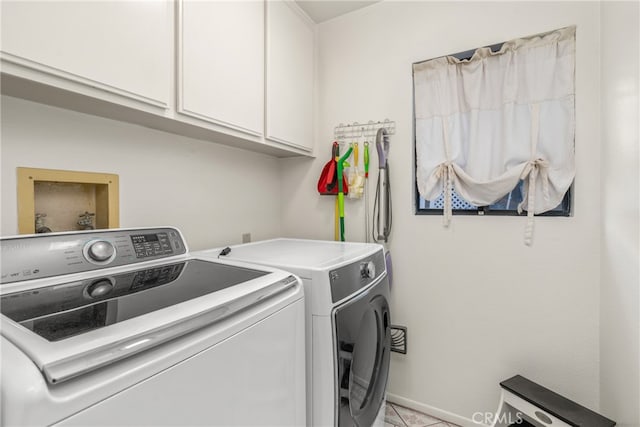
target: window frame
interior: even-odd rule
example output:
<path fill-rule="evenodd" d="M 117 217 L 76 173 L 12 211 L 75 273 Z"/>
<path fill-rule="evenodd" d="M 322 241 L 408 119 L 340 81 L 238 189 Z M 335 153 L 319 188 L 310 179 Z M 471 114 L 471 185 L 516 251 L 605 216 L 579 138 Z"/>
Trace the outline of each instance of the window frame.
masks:
<path fill-rule="evenodd" d="M 456 209 L 452 209 L 452 215 L 480 216 L 527 216 L 527 211 L 523 209 L 522 213 L 518 213 L 517 209 L 501 210 L 493 210 L 488 206 L 477 206 L 478 210 Z M 562 206 L 561 210 L 552 210 L 539 214 L 535 214 L 535 216 L 562 217 L 572 217 L 571 207 L 572 201 L 573 183 L 561 202 L 560 206 Z M 414 215 L 443 215 L 443 210 L 439 208 L 420 208 L 420 201 L 422 198 L 419 193 L 416 181 L 414 180 L 415 208 Z"/>

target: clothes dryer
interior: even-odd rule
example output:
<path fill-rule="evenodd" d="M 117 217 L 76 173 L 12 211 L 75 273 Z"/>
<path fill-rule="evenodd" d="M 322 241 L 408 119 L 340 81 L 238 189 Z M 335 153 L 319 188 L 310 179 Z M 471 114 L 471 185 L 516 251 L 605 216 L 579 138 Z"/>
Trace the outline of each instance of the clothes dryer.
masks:
<path fill-rule="evenodd" d="M 294 239 L 276 239 L 234 246 L 224 250 L 210 250 L 198 255 L 216 258 L 237 260 L 275 267 L 288 271 L 302 278 L 305 287 L 307 375 L 307 425 L 320 426 L 330 425 L 367 427 L 383 423 L 385 395 L 390 362 L 390 333 L 389 284 L 386 271 L 383 246 L 376 244 L 351 243 Z"/>

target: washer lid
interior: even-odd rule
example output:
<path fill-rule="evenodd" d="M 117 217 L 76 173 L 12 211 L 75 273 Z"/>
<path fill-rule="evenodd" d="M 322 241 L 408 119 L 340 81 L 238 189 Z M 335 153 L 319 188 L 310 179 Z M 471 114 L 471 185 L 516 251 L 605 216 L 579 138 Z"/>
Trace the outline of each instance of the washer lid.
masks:
<path fill-rule="evenodd" d="M 245 282 L 268 274 L 268 272 L 254 270 L 199 260 L 189 260 L 169 264 L 150 267 L 112 275 L 105 275 L 7 294 L 2 296 L 0 302 L 0 312 L 11 319 L 49 341 L 57 341 L 82 334 L 171 306 Z"/>
<path fill-rule="evenodd" d="M 41 369 L 50 383 L 60 382 L 124 358 L 218 321 L 259 302 L 296 286 L 298 280 L 284 272 L 264 271 L 191 258 L 110 274 L 105 273 L 74 281 L 61 279 L 47 286 L 2 294 L 0 323 L 2 334 L 23 350 Z"/>
<path fill-rule="evenodd" d="M 310 278 L 310 272 L 316 270 L 329 270 L 350 263 L 379 251 L 383 250 L 381 245 L 375 244 L 297 239 L 289 239 L 282 238 L 239 245 L 231 246 L 231 252 L 224 258 L 268 265 L 287 270 L 306 278 Z"/>

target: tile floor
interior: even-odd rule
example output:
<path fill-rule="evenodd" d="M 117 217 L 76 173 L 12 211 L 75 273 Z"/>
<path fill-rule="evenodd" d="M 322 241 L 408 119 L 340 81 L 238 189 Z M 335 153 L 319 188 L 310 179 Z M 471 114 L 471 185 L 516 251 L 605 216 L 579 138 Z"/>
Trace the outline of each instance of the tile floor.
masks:
<path fill-rule="evenodd" d="M 423 413 L 389 402 L 386 403 L 385 423 L 385 427 L 423 427 L 427 426 L 432 427 L 460 427 L 455 424 L 449 423 Z"/>

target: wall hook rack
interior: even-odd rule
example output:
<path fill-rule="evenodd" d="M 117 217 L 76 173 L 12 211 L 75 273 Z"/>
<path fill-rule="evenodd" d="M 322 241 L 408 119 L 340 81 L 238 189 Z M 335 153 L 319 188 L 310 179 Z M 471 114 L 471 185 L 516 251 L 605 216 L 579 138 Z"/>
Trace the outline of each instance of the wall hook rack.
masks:
<path fill-rule="evenodd" d="M 390 121 L 388 118 L 383 121 L 370 121 L 364 125 L 354 121 L 352 124 L 346 124 L 341 123 L 334 128 L 334 139 L 341 143 L 350 142 L 350 140 L 364 137 L 371 139 L 375 137 L 380 128 L 385 128 L 388 134 L 391 135 L 395 134 L 395 128 L 396 126 L 395 121 Z"/>

